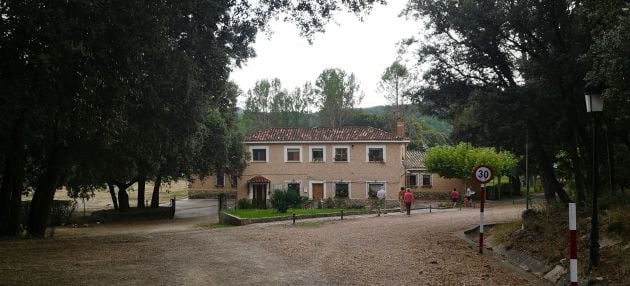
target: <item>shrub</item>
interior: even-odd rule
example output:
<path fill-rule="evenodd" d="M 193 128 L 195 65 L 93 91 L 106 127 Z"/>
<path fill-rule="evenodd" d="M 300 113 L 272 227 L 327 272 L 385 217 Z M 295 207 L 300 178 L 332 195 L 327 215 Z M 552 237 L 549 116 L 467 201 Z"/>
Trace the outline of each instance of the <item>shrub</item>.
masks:
<path fill-rule="evenodd" d="M 323 203 L 323 208 L 330 209 L 335 207 L 335 201 L 331 198 L 329 197 L 325 199 Z"/>
<path fill-rule="evenodd" d="M 524 211 L 523 212 L 521 216 L 524 225 L 528 226 L 530 225 L 538 219 L 539 215 L 534 209 L 528 209 Z"/>
<path fill-rule="evenodd" d="M 72 200 L 54 200 L 51 207 L 50 220 L 50 225 L 56 225 L 67 224 L 70 218 L 75 210 L 77 205 L 76 201 Z"/>
<path fill-rule="evenodd" d="M 342 209 L 348 208 L 349 204 L 349 199 L 341 198 L 338 198 L 334 199 L 334 204 L 336 208 L 344 208 Z"/>
<path fill-rule="evenodd" d="M 76 201 L 72 200 L 53 200 L 50 211 L 49 216 L 48 224 L 54 226 L 65 224 L 67 224 L 75 210 L 77 205 Z M 26 221 L 28 214 L 30 211 L 30 201 L 22 202 L 22 213 L 20 219 L 21 224 L 26 226 Z"/>
<path fill-rule="evenodd" d="M 351 209 L 364 209 L 365 207 L 365 205 L 363 203 L 359 202 L 354 202 L 348 207 Z"/>
<path fill-rule="evenodd" d="M 606 227 L 607 233 L 613 233 L 619 235 L 626 236 L 630 236 L 630 213 L 628 213 L 626 209 L 622 208 L 615 208 L 617 209 L 607 211 L 604 219 L 608 222 Z"/>
<path fill-rule="evenodd" d="M 599 206 L 601 210 L 614 209 L 620 207 L 624 207 L 630 204 L 630 194 L 624 193 L 620 193 L 602 192 L 601 200 L 600 198 L 599 202 Z"/>
<path fill-rule="evenodd" d="M 243 199 L 238 200 L 237 205 L 239 209 L 249 209 L 253 208 L 253 205 L 252 200 L 244 198 L 241 198 Z"/>
<path fill-rule="evenodd" d="M 271 200 L 272 208 L 281 213 L 286 213 L 289 208 L 301 208 L 306 201 L 308 201 L 308 197 L 301 197 L 298 193 L 291 191 L 276 190 L 272 191 Z"/>

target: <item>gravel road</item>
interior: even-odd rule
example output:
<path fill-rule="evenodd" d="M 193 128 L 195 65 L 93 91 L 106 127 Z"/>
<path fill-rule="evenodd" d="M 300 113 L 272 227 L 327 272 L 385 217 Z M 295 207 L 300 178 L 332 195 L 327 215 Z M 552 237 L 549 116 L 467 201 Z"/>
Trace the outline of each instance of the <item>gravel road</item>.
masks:
<path fill-rule="evenodd" d="M 209 229 L 199 227 L 199 223 L 209 219 L 182 219 L 169 221 L 120 225 L 103 225 L 74 229 L 57 229 L 57 238 L 40 240 L 0 241 L 0 285 L 257 285 L 523 285 L 536 284 L 511 270 L 487 255 L 482 256 L 462 240 L 456 237 L 456 233 L 477 224 L 479 219 L 479 209 L 455 209 L 438 212 L 416 211 L 410 216 L 392 213 L 379 217 L 372 215 L 348 217 L 342 221 L 333 219 L 300 221 L 295 226 L 287 222 Z M 486 212 L 486 223 L 498 222 L 518 217 L 524 208 L 508 204 L 487 205 Z"/>

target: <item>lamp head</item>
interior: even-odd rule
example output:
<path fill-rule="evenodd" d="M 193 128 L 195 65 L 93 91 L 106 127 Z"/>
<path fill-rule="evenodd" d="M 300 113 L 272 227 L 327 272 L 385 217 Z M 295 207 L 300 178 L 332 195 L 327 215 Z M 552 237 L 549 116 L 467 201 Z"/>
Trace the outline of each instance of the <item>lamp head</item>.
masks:
<path fill-rule="evenodd" d="M 584 89 L 586 104 L 586 108 L 588 113 L 595 112 L 599 112 L 603 111 L 603 101 L 602 94 L 605 88 L 601 82 L 589 82 L 585 85 Z"/>

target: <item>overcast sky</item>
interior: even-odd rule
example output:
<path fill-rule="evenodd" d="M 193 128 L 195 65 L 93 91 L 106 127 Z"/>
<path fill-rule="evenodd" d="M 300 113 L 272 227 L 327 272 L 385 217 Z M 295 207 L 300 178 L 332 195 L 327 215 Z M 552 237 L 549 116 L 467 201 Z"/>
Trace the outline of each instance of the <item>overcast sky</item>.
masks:
<path fill-rule="evenodd" d="M 314 83 L 318 75 L 326 68 L 340 68 L 348 73 L 354 73 L 365 96 L 360 106 L 366 107 L 386 104 L 386 100 L 377 91 L 377 85 L 383 72 L 398 56 L 397 42 L 415 35 L 423 28 L 422 24 L 398 16 L 408 1 L 392 0 L 387 6 L 377 5 L 362 23 L 352 14 L 338 14 L 335 18 L 335 22 L 328 25 L 325 33 L 316 35 L 311 46 L 306 39 L 300 37 L 297 29 L 292 23 L 274 22 L 271 25 L 272 34 L 271 38 L 262 33 L 258 34 L 254 48 L 258 56 L 251 59 L 240 68 L 235 68 L 230 77 L 235 81 L 244 92 L 252 88 L 257 80 L 279 78 L 283 86 L 290 91 L 308 81 Z M 403 61 L 409 61 L 411 56 L 403 56 Z"/>

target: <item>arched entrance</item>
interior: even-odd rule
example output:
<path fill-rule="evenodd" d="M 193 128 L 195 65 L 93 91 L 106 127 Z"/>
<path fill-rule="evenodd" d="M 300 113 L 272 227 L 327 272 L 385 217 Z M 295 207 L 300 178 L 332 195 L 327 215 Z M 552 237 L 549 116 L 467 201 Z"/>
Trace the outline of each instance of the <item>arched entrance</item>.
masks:
<path fill-rule="evenodd" d="M 252 192 L 252 204 L 257 208 L 263 209 L 267 208 L 267 197 L 268 191 L 270 187 L 270 180 L 262 176 L 256 176 L 247 181 Z"/>

